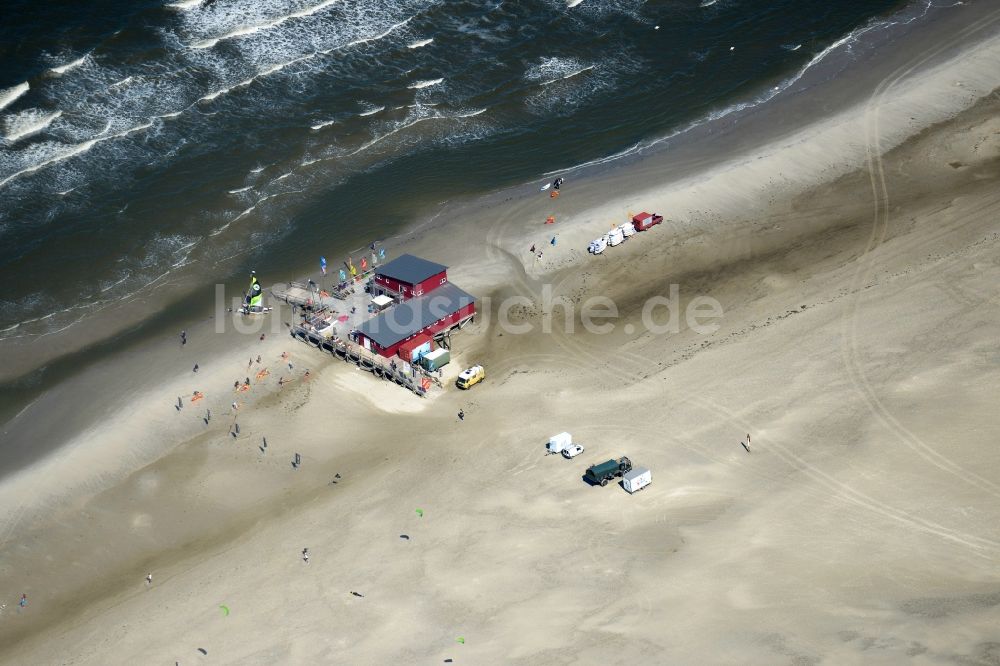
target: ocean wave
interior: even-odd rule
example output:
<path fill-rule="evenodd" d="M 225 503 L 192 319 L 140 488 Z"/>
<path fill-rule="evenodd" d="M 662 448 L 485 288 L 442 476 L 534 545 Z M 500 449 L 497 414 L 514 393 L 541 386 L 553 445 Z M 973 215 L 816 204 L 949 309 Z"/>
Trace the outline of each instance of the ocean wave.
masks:
<path fill-rule="evenodd" d="M 802 44 L 792 45 L 786 44 L 781 46 L 781 48 L 787 51 L 793 52 L 799 50 L 802 46 Z"/>
<path fill-rule="evenodd" d="M 471 118 L 482 114 L 487 111 L 486 107 L 478 110 L 452 116 L 451 117 L 458 119 Z"/>
<path fill-rule="evenodd" d="M 573 8 L 577 6 L 583 2 L 583 0 L 567 0 L 566 4 L 567 8 Z"/>
<path fill-rule="evenodd" d="M 385 109 L 384 105 L 374 108 L 365 111 L 358 114 L 359 117 L 365 117 L 373 115 Z"/>
<path fill-rule="evenodd" d="M 61 75 L 80 66 L 86 61 L 89 56 L 85 55 L 78 59 L 64 65 L 50 68 L 50 71 L 56 74 Z"/>
<path fill-rule="evenodd" d="M 438 78 L 436 79 L 428 80 L 424 80 L 418 81 L 406 87 L 412 89 L 421 89 L 439 84 L 444 81 L 444 78 Z"/>
<path fill-rule="evenodd" d="M 712 6 L 718 2 L 718 0 L 702 0 L 702 1 L 699 6 L 703 8 L 706 7 Z"/>
<path fill-rule="evenodd" d="M 23 82 L 7 89 L 0 90 L 0 110 L 6 107 L 30 90 L 30 84 L 26 82 Z"/>
<path fill-rule="evenodd" d="M 542 85 L 549 85 L 558 81 L 571 78 L 587 71 L 593 70 L 596 65 L 587 63 L 575 58 L 549 57 L 542 57 L 537 63 L 528 68 L 523 77 L 528 81 Z"/>
<path fill-rule="evenodd" d="M 311 129 L 315 131 L 337 123 L 340 121 L 333 119 L 332 120 L 324 121 L 311 126 Z"/>
<path fill-rule="evenodd" d="M 116 88 L 123 85 L 127 84 L 133 80 L 133 76 L 128 76 L 125 78 L 110 84 L 109 88 Z"/>
<path fill-rule="evenodd" d="M 247 186 L 238 189 L 230 190 L 229 189 L 228 194 L 236 194 L 244 192 L 253 189 L 253 187 L 251 186 Z"/>
<path fill-rule="evenodd" d="M 411 16 L 402 21 L 392 25 L 387 29 L 381 33 L 371 36 L 372 37 L 359 38 L 349 42 L 340 47 L 323 52 L 325 54 L 331 52 L 329 51 L 347 48 L 379 40 L 384 38 L 399 28 L 405 26 L 415 17 Z"/>
<path fill-rule="evenodd" d="M 541 85 L 549 85 L 556 82 L 572 78 L 578 75 L 594 69 L 596 65 L 589 65 L 554 79 L 541 82 Z"/>
<path fill-rule="evenodd" d="M 117 133 L 90 139 L 77 144 L 55 144 L 51 142 L 34 147 L 26 151 L 33 155 L 41 153 L 42 160 L 8 175 L 0 180 L 0 187 L 21 176 L 35 172 L 53 164 L 69 159 L 87 152 L 96 145 L 102 142 L 124 137 L 147 129 L 153 125 L 152 121 L 126 129 Z"/>
<path fill-rule="evenodd" d="M 249 26 L 242 26 L 217 37 L 202 40 L 191 45 L 192 48 L 201 49 L 210 48 L 222 41 L 252 34 L 274 28 L 294 18 L 303 18 L 317 13 L 340 1 L 338 0 L 324 0 L 317 4 L 265 22 Z"/>
<path fill-rule="evenodd" d="M 412 49 L 420 48 L 427 45 L 431 44 L 434 40 L 433 38 L 427 38 L 429 39 L 420 40 L 412 43 L 407 46 L 407 48 Z"/>
<path fill-rule="evenodd" d="M 0 187 L 17 178 L 40 170 L 48 166 L 87 152 L 101 140 L 91 139 L 84 142 L 66 147 L 65 144 L 44 144 L 39 148 L 32 151 L 33 154 L 42 153 L 46 147 L 53 149 L 42 160 L 0 179 Z"/>
<path fill-rule="evenodd" d="M 314 51 L 283 62 L 274 64 L 260 70 L 252 76 L 241 81 L 205 95 L 198 99 L 199 102 L 207 102 L 238 89 L 248 86 L 258 79 L 278 72 L 291 65 L 310 60 L 319 56 L 328 55 L 333 52 L 354 46 L 379 40 L 384 38 L 399 28 L 407 24 L 413 17 L 408 18 L 393 25 L 381 33 L 369 37 L 359 38 L 341 45 L 321 51 Z"/>
<path fill-rule="evenodd" d="M 176 2 L 169 3 L 165 6 L 175 10 L 184 11 L 198 7 L 202 4 L 204 0 L 180 0 Z"/>
<path fill-rule="evenodd" d="M 62 115 L 62 111 L 49 112 L 38 109 L 29 109 L 4 119 L 4 137 L 7 142 L 13 143 L 20 139 L 36 133 L 48 127 L 51 123 Z"/>

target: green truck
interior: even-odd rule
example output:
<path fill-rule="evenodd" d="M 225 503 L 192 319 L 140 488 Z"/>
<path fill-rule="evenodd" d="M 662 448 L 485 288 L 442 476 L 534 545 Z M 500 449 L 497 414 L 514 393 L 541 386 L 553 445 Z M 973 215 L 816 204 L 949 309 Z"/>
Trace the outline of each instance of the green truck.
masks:
<path fill-rule="evenodd" d="M 628 457 L 623 457 L 617 460 L 610 460 L 590 467 L 586 471 L 584 476 L 586 480 L 595 485 L 605 486 L 617 477 L 619 477 L 632 470 L 632 464 Z"/>

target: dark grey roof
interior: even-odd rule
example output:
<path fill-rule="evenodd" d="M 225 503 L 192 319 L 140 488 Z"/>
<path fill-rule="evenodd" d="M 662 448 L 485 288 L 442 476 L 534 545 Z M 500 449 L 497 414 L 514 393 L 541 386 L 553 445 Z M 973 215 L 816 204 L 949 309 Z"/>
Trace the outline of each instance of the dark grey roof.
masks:
<path fill-rule="evenodd" d="M 379 315 L 361 324 L 357 330 L 384 349 L 410 337 L 440 319 L 452 314 L 468 304 L 475 301 L 474 297 L 451 283 L 446 283 L 426 295 L 408 300 L 391 307 Z"/>
<path fill-rule="evenodd" d="M 404 254 L 376 269 L 375 274 L 411 284 L 416 284 L 443 271 L 447 270 L 446 266 L 408 254 Z"/>

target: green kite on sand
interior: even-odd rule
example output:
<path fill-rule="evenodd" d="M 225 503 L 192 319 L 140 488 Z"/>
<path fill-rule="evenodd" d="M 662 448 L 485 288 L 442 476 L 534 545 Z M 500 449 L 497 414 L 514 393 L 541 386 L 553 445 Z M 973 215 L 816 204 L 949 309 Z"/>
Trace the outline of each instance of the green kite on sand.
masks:
<path fill-rule="evenodd" d="M 414 511 L 422 518 L 424 513 L 422 509 L 418 508 Z"/>
<path fill-rule="evenodd" d="M 456 642 L 463 644 L 465 643 L 465 641 L 464 637 L 458 637 L 457 639 L 456 637 Z"/>
<path fill-rule="evenodd" d="M 230 612 L 230 609 L 225 605 L 219 605 L 220 609 L 224 612 L 224 616 L 229 616 Z"/>

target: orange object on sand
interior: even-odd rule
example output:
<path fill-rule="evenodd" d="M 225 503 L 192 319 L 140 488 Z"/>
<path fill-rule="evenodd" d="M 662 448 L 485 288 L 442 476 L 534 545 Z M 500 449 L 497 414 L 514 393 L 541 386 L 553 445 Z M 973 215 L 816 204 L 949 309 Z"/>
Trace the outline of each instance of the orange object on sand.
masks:
<path fill-rule="evenodd" d="M 553 198 L 558 198 L 559 194 L 559 191 L 553 190 L 550 194 L 550 198 L 555 199 Z"/>
<path fill-rule="evenodd" d="M 204 398 L 204 394 L 198 391 L 195 391 L 191 399 L 191 402 L 195 402 L 203 398 Z"/>
<path fill-rule="evenodd" d="M 322 289 L 319 293 L 319 295 L 323 298 L 328 298 L 330 295 L 327 291 L 323 290 Z"/>
<path fill-rule="evenodd" d="M 266 368 L 261 370 L 256 374 L 256 378 L 258 381 L 269 375 L 269 372 Z"/>
<path fill-rule="evenodd" d="M 555 222 L 555 218 L 552 214 L 546 218 L 546 220 L 545 224 L 552 224 Z"/>
<path fill-rule="evenodd" d="M 241 392 L 245 392 L 250 390 L 250 385 L 248 384 L 242 384 L 238 390 Z"/>

